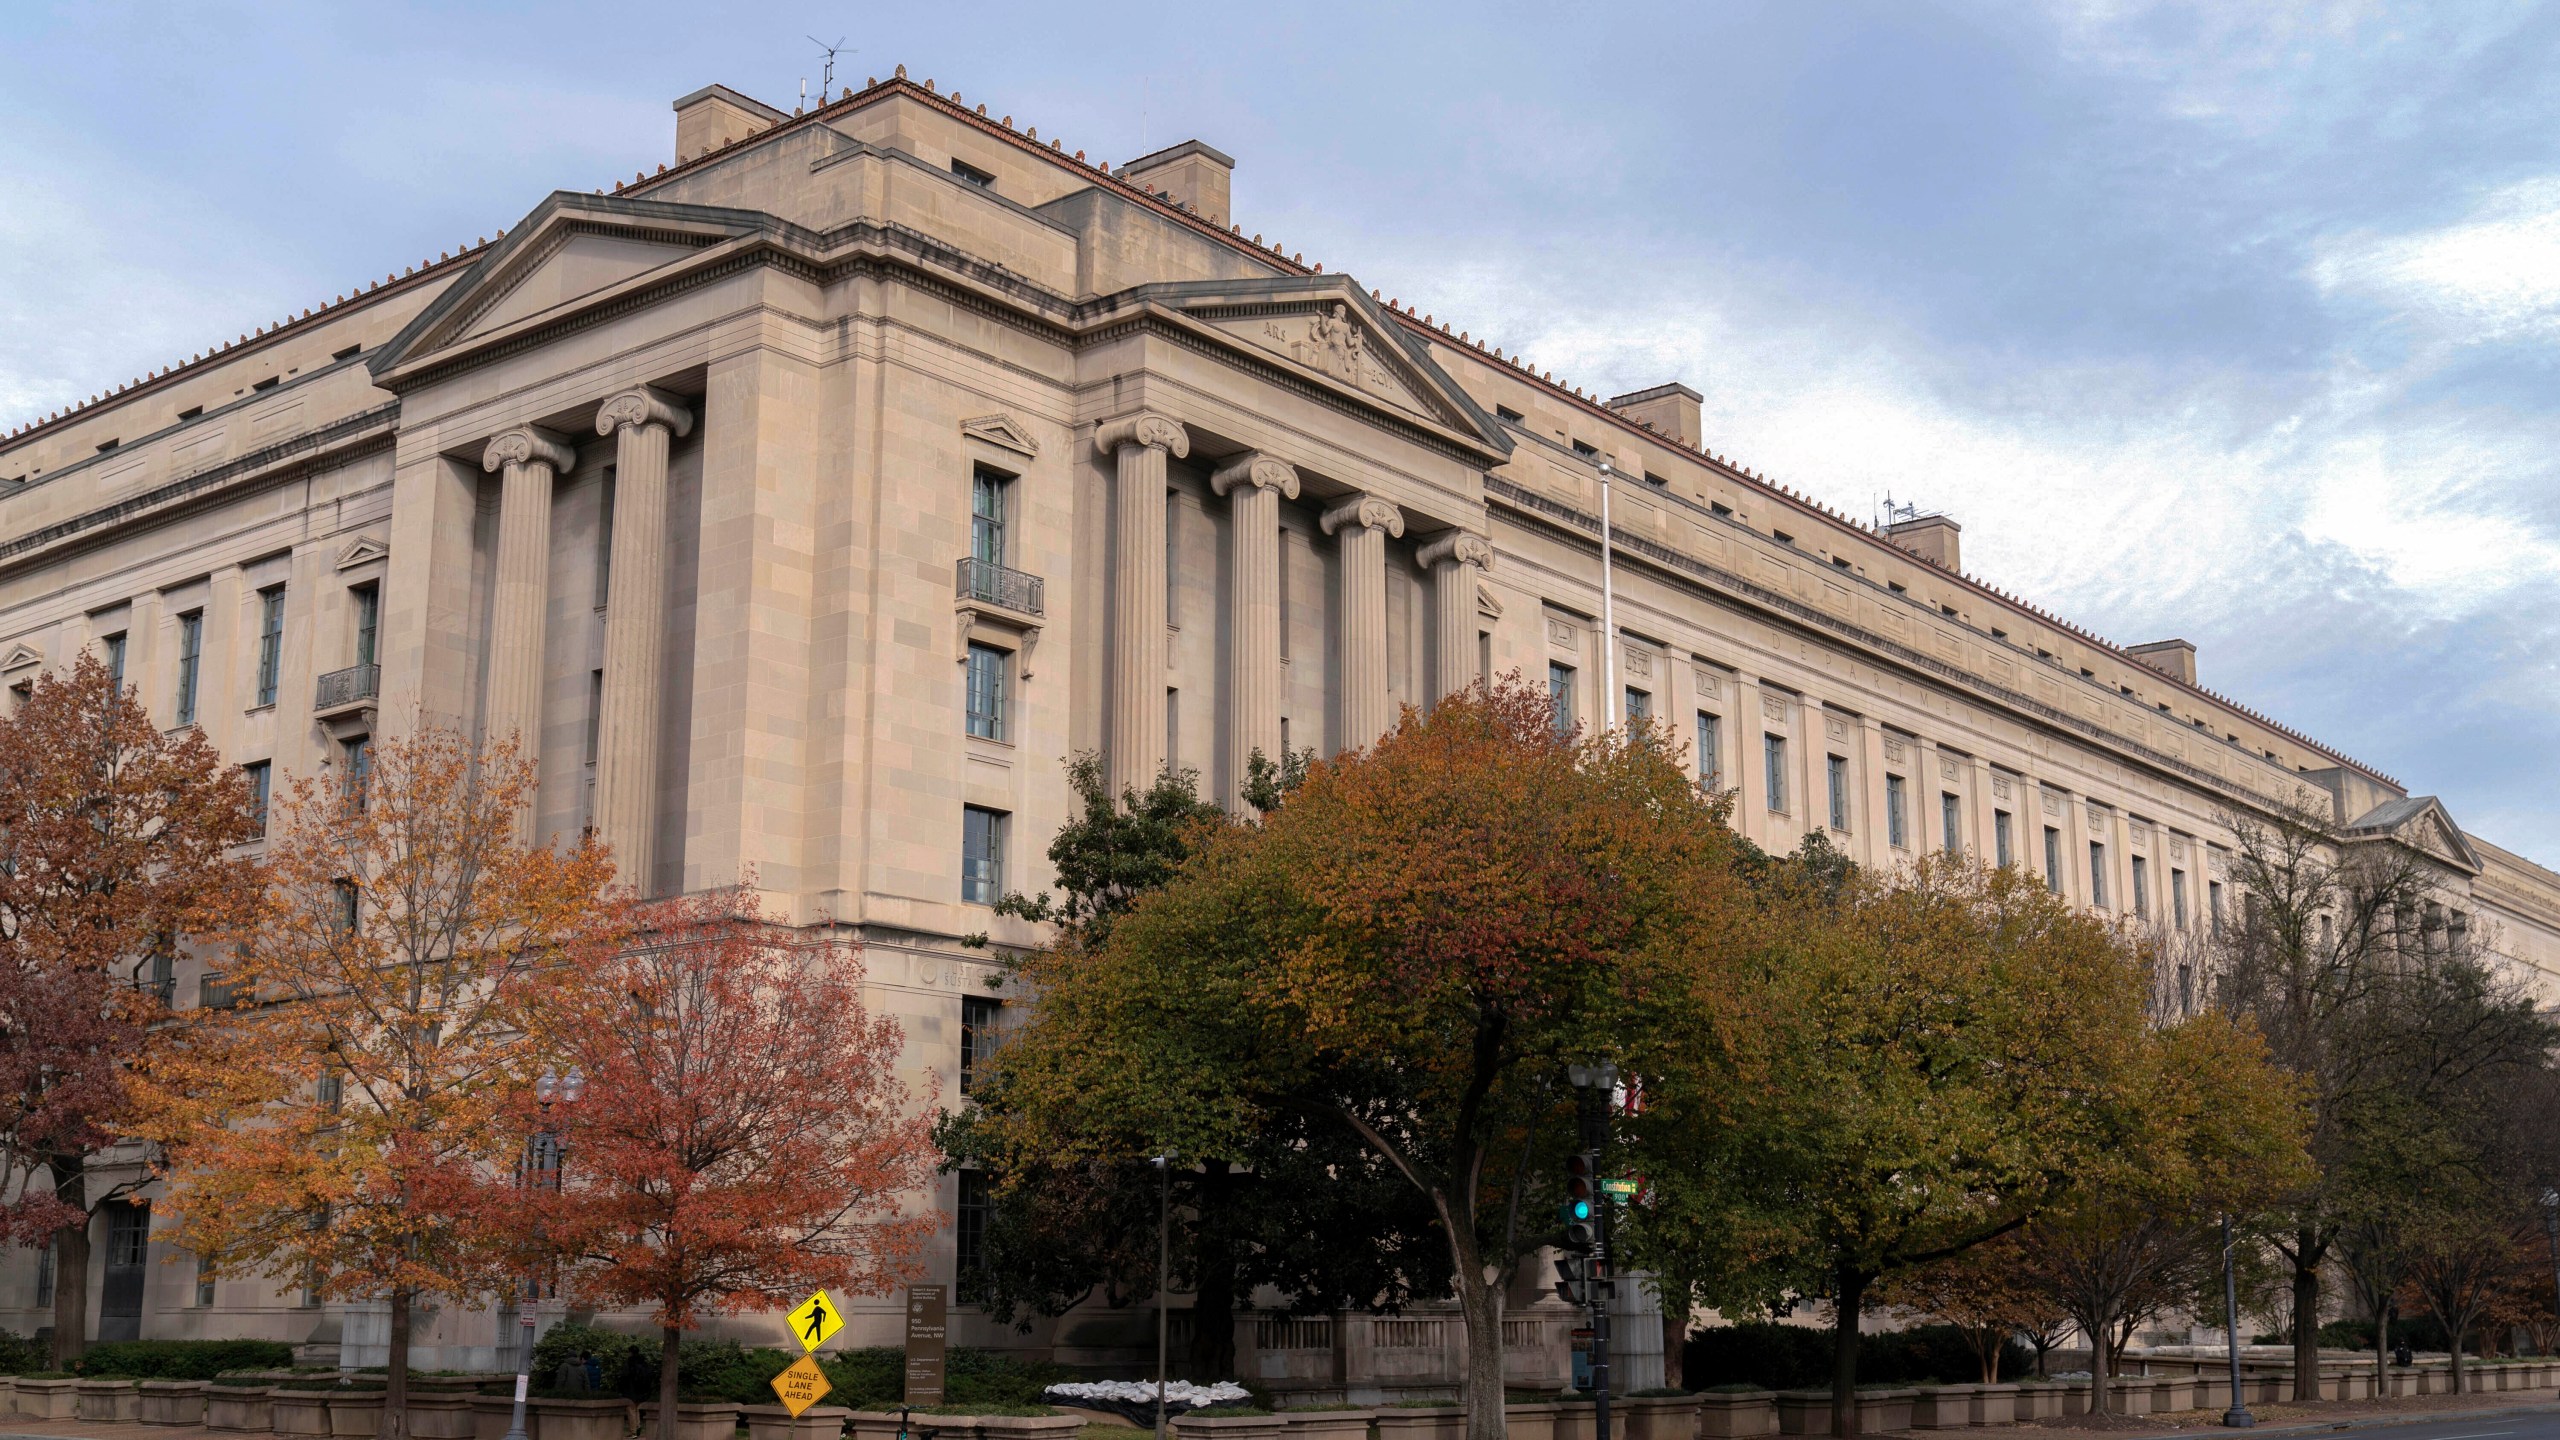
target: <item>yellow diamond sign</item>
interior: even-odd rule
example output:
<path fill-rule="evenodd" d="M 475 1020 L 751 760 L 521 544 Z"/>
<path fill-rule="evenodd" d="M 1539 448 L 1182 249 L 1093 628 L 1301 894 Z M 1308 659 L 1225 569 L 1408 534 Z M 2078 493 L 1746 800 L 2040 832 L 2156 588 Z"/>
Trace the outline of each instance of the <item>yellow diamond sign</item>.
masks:
<path fill-rule="evenodd" d="M 795 1419 L 815 1404 L 831 1390 L 831 1383 L 813 1356 L 804 1354 L 770 1382 L 781 1403 Z"/>
<path fill-rule="evenodd" d="M 838 1331 L 843 1324 L 842 1317 L 826 1292 L 822 1289 L 815 1292 L 789 1313 L 788 1323 L 793 1334 L 806 1351 L 812 1351 Z"/>

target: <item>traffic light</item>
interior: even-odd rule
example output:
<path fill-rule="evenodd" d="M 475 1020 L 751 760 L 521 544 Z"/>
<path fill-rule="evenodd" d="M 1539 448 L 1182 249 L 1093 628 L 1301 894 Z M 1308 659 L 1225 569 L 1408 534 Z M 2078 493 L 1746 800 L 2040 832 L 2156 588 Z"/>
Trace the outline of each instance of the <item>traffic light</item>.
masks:
<path fill-rule="evenodd" d="M 1589 1304 L 1590 1262 L 1583 1256 L 1569 1252 L 1559 1255 L 1557 1262 L 1558 1278 L 1554 1285 L 1554 1292 L 1567 1303 L 1580 1307 Z"/>
<path fill-rule="evenodd" d="M 1596 1156 L 1586 1151 L 1569 1156 L 1566 1163 L 1566 1199 L 1562 1207 L 1564 1227 L 1564 1249 L 1587 1253 L 1596 1243 Z"/>

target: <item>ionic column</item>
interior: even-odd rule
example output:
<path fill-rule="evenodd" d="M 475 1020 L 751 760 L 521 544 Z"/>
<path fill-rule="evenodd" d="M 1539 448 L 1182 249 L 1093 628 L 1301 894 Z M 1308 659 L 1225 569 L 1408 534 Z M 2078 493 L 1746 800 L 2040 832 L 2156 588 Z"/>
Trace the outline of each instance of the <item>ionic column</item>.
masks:
<path fill-rule="evenodd" d="M 574 467 L 575 453 L 560 436 L 527 425 L 493 438 L 483 453 L 484 471 L 503 471 L 484 721 L 484 743 L 494 743 L 515 735 L 525 759 L 538 759 L 553 484 L 557 474 Z"/>
<path fill-rule="evenodd" d="M 1282 499 L 1295 499 L 1301 490 L 1298 474 L 1287 463 L 1250 451 L 1226 462 L 1212 475 L 1212 488 L 1230 501 L 1232 643 L 1230 647 L 1228 790 L 1230 808 L 1241 814 L 1249 760 L 1256 749 L 1275 764 L 1282 759 L 1278 712 L 1280 703 L 1279 506 Z"/>
<path fill-rule="evenodd" d="M 649 893 L 654 872 L 655 784 L 660 743 L 666 592 L 667 463 L 671 437 L 690 434 L 692 412 L 656 390 L 643 386 L 607 399 L 596 418 L 597 434 L 618 437 L 602 686 L 598 730 L 595 825 L 600 838 L 611 848 L 621 880 L 643 894 Z"/>
<path fill-rule="evenodd" d="M 1165 698 L 1167 599 L 1166 550 L 1166 457 L 1188 455 L 1188 436 L 1179 421 L 1148 411 L 1106 423 L 1095 434 L 1096 449 L 1115 460 L 1115 545 L 1112 568 L 1113 621 L 1110 666 L 1110 744 L 1107 773 L 1112 793 L 1151 785 L 1166 763 Z"/>
<path fill-rule="evenodd" d="M 1475 640 L 1478 581 L 1493 560 L 1489 542 L 1481 536 L 1454 530 L 1421 547 L 1416 559 L 1431 575 L 1433 587 L 1435 659 L 1430 699 L 1435 703 L 1480 681 Z"/>
<path fill-rule="evenodd" d="M 1393 503 L 1356 494 L 1323 513 L 1322 530 L 1339 538 L 1339 610 L 1341 629 L 1341 712 L 1344 724 L 1338 749 L 1347 750 L 1372 744 L 1394 720 L 1389 706 L 1385 564 L 1387 538 L 1403 534 L 1402 516 Z"/>

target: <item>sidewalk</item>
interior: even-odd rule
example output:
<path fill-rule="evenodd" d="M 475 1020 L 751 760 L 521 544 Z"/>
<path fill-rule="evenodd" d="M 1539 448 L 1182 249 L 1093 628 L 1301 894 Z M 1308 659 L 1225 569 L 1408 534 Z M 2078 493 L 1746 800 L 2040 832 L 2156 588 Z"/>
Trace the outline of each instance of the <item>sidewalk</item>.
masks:
<path fill-rule="evenodd" d="M 2545 1392 L 2496 1392 L 2460 1395 L 2432 1395 L 2394 1399 L 2253 1404 L 2250 1410 L 2257 1423 L 2250 1435 L 2295 1435 L 2365 1429 L 2459 1418 L 2473 1413 L 2560 1413 L 2560 1400 Z M 2133 1417 L 2076 1417 L 2063 1421 L 2005 1427 L 2004 1433 L 2020 1436 L 2084 1437 L 2099 1431 L 2133 1440 L 2175 1436 L 2190 1437 L 2200 1431 L 2221 1431 L 2222 1410 L 2212 1409 Z M 1939 1432 L 1910 1432 L 1935 1436 Z"/>

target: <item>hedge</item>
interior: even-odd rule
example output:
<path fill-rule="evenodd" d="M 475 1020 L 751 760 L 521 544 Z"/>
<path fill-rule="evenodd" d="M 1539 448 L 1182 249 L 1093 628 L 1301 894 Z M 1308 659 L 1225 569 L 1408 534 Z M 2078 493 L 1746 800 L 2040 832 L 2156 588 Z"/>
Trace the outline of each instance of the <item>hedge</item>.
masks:
<path fill-rule="evenodd" d="M 1688 1336 L 1683 1350 L 1683 1378 L 1690 1387 L 1701 1390 L 1736 1384 L 1771 1390 L 1828 1388 L 1830 1381 L 1834 1335 L 1830 1329 L 1759 1322 L 1702 1329 Z M 1936 1325 L 1861 1335 L 1858 1373 L 1860 1381 L 1888 1385 L 1906 1385 L 1926 1381 L 1950 1384 L 1976 1383 L 1981 1367 L 1962 1331 L 1951 1325 Z M 2032 1369 L 2032 1352 L 2014 1338 L 2003 1347 L 1999 1371 L 2002 1380 L 2020 1378 Z"/>
<path fill-rule="evenodd" d="M 602 1391 L 645 1402 L 657 1398 L 660 1343 L 656 1335 L 631 1335 L 590 1324 L 563 1322 L 551 1328 L 534 1347 L 532 1379 L 538 1385 L 548 1384 L 564 1361 L 594 1357 L 600 1366 Z M 678 1394 L 686 1400 L 772 1403 L 771 1379 L 795 1360 L 796 1353 L 768 1347 L 743 1347 L 734 1341 L 687 1338 L 679 1345 Z M 1066 1367 L 971 1347 L 955 1347 L 946 1354 L 945 1403 L 969 1407 L 1040 1406 L 1047 1385 L 1081 1377 Z M 818 1358 L 833 1387 L 825 1403 L 856 1408 L 898 1404 L 903 1395 L 904 1355 L 898 1348 L 878 1348 L 822 1353 Z"/>
<path fill-rule="evenodd" d="M 226 1371 L 290 1368 L 294 1360 L 290 1343 L 258 1340 L 136 1340 L 93 1344 L 70 1363 L 70 1370 L 85 1376 L 118 1376 L 148 1379 L 211 1380 Z"/>

